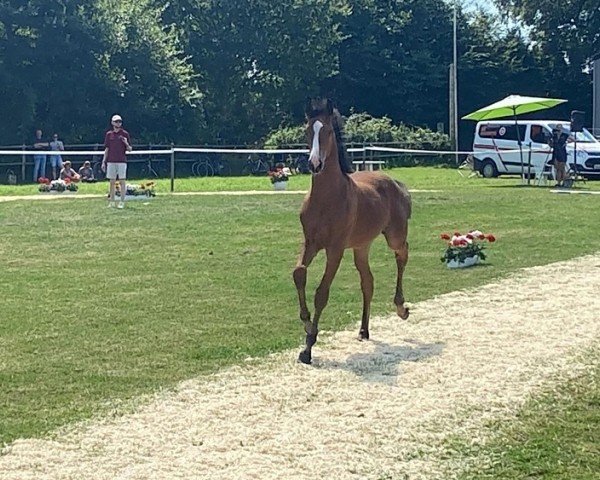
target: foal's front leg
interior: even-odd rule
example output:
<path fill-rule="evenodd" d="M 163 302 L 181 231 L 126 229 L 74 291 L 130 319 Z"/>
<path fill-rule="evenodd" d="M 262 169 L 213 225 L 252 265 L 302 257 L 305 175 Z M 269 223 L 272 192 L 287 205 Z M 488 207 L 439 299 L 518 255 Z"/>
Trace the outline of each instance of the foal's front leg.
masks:
<path fill-rule="evenodd" d="M 300 309 L 300 318 L 304 325 L 305 330 L 308 335 L 312 331 L 312 327 L 310 315 L 306 301 L 306 292 L 307 270 L 308 267 L 316 255 L 317 252 L 310 242 L 306 240 L 305 241 L 296 266 L 293 273 L 293 277 L 298 296 Z"/>
<path fill-rule="evenodd" d="M 325 271 L 322 280 L 316 290 L 314 303 L 315 305 L 315 312 L 310 331 L 307 330 L 306 343 L 306 348 L 299 354 L 299 360 L 304 363 L 310 364 L 312 359 L 311 351 L 313 345 L 317 342 L 318 328 L 318 323 L 322 312 L 328 301 L 331 284 L 336 274 L 343 256 L 343 248 L 337 248 L 335 249 L 326 249 L 327 258 Z"/>

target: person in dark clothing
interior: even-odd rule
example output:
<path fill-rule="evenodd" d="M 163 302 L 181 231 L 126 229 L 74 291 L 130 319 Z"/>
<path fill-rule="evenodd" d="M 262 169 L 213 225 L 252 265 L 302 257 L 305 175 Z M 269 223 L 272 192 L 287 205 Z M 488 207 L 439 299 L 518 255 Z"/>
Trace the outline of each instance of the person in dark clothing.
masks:
<path fill-rule="evenodd" d="M 554 128 L 548 143 L 552 148 L 552 154 L 551 163 L 553 163 L 556 173 L 556 187 L 560 187 L 563 186 L 567 176 L 566 171 L 567 154 L 566 147 L 568 136 L 567 134 L 563 132 L 563 128 L 561 124 L 557 124 Z"/>
<path fill-rule="evenodd" d="M 34 160 L 33 183 L 37 182 L 39 178 L 45 177 L 46 173 L 46 166 L 47 158 L 45 154 L 34 154 Z M 35 130 L 35 136 L 33 144 L 33 149 L 39 151 L 43 151 L 49 149 L 49 142 L 43 140 L 43 133 L 41 129 Z"/>

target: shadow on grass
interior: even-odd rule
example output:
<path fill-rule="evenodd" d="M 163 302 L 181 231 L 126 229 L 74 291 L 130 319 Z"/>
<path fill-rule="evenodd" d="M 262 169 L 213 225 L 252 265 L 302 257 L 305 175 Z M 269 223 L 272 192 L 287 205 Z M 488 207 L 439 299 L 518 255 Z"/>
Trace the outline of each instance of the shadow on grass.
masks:
<path fill-rule="evenodd" d="M 401 374 L 401 364 L 405 362 L 418 362 L 442 354 L 445 344 L 440 342 L 432 343 L 423 343 L 413 339 L 406 339 L 404 345 L 393 345 L 383 342 L 369 340 L 376 346 L 374 352 L 353 354 L 347 357 L 344 363 L 320 358 L 314 367 L 325 369 L 339 369 L 351 372 L 362 378 L 366 382 L 381 383 L 394 385 Z"/>

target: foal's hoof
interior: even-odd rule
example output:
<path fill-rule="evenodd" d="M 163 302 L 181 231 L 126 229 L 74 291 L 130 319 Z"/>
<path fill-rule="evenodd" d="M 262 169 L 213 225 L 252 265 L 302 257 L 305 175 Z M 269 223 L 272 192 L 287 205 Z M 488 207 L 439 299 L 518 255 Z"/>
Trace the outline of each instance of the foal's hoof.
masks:
<path fill-rule="evenodd" d="M 404 320 L 408 319 L 409 315 L 409 307 L 399 306 L 397 308 L 397 313 L 400 318 Z"/>
<path fill-rule="evenodd" d="M 359 341 L 368 340 L 369 340 L 369 334 L 368 330 L 360 330 L 358 338 Z"/>
<path fill-rule="evenodd" d="M 299 355 L 298 360 L 302 363 L 309 365 L 311 364 L 311 353 L 306 351 L 302 351 Z"/>

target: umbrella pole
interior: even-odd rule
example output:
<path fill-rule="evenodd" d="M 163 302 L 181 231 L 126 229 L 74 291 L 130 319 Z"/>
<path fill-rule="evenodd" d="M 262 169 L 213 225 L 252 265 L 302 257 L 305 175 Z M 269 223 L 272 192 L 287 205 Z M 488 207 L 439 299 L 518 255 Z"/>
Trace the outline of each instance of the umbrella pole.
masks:
<path fill-rule="evenodd" d="M 517 108 L 513 107 L 513 111 L 516 131 L 518 142 L 520 154 L 521 169 L 521 173 L 522 183 L 524 183 L 524 164 L 523 159 L 522 144 L 519 130 L 517 117 L 516 113 L 516 109 Z"/>

